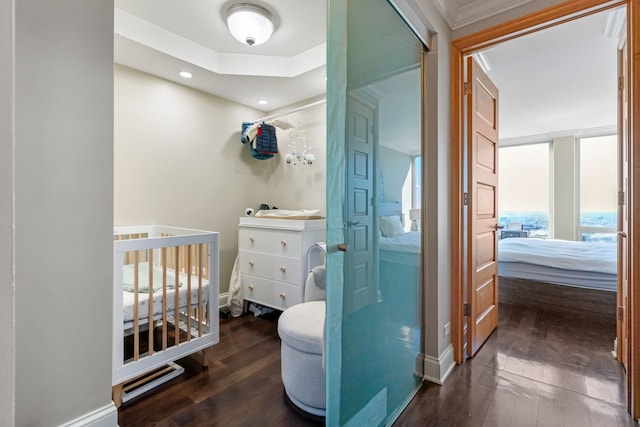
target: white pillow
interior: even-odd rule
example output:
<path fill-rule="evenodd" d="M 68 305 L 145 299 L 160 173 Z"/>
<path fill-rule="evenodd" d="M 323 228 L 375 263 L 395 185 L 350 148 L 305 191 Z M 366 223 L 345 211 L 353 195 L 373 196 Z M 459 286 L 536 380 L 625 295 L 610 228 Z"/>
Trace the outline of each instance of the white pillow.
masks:
<path fill-rule="evenodd" d="M 400 220 L 399 216 L 395 215 L 393 216 L 380 217 L 379 226 L 381 232 L 383 236 L 388 237 L 393 237 L 404 234 L 404 229 Z"/>

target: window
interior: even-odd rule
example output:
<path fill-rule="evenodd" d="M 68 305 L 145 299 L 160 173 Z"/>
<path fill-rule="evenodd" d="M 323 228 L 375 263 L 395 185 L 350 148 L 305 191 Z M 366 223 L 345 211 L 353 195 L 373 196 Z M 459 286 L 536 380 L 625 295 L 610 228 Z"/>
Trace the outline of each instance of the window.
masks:
<path fill-rule="evenodd" d="M 422 157 L 419 156 L 414 158 L 413 167 L 413 179 L 414 183 L 413 187 L 414 191 L 413 196 L 413 209 L 420 209 L 422 204 L 422 191 L 421 187 L 422 183 L 421 181 L 422 177 Z"/>
<path fill-rule="evenodd" d="M 617 219 L 617 135 L 583 138 L 579 139 L 579 158 L 580 184 L 579 198 L 580 204 L 579 235 L 582 240 L 616 241 Z"/>
<path fill-rule="evenodd" d="M 517 224 L 517 228 L 526 231 L 529 237 L 549 237 L 549 205 L 550 195 L 549 190 L 550 154 L 549 143 L 538 143 L 534 144 L 500 147 L 499 152 L 499 223 L 507 228 L 514 228 L 514 224 Z"/>

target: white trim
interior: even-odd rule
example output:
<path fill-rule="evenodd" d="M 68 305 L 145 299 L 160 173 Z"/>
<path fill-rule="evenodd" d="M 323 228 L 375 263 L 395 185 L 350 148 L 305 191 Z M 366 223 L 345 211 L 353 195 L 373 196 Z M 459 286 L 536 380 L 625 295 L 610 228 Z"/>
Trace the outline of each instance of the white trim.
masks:
<path fill-rule="evenodd" d="M 62 427 L 113 427 L 118 425 L 118 414 L 117 409 L 114 403 L 110 402 L 108 405 L 83 415 L 69 422 L 62 424 Z"/>
<path fill-rule="evenodd" d="M 453 347 L 450 343 L 446 349 L 442 352 L 438 358 L 435 358 L 427 355 L 421 354 L 418 355 L 418 365 L 422 365 L 423 369 L 422 379 L 441 385 L 444 384 L 445 380 L 453 370 L 455 366 L 453 355 Z"/>
<path fill-rule="evenodd" d="M 457 12 L 453 28 L 455 30 L 482 20 L 499 14 L 506 11 L 533 1 L 534 0 L 477 0 L 459 8 Z"/>

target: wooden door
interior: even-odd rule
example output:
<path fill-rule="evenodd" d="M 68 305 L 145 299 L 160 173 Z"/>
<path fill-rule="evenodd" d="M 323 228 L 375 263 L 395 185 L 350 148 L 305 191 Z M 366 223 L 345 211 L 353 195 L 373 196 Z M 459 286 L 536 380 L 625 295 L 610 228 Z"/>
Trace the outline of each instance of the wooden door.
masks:
<path fill-rule="evenodd" d="M 617 275 L 618 279 L 617 296 L 617 360 L 621 362 L 627 371 L 629 360 L 629 350 L 628 333 L 629 329 L 628 292 L 628 225 L 629 221 L 628 214 L 628 155 L 629 151 L 628 142 L 628 98 L 627 47 L 626 42 L 618 52 L 618 222 L 618 268 Z"/>
<path fill-rule="evenodd" d="M 467 166 L 468 170 L 467 197 L 468 210 L 467 243 L 467 281 L 465 314 L 467 318 L 467 356 L 472 357 L 497 326 L 498 318 L 498 276 L 497 253 L 498 199 L 498 90 L 471 56 L 467 61 L 467 82 L 465 91 L 467 96 Z"/>
<path fill-rule="evenodd" d="M 377 277 L 374 273 L 374 267 L 377 263 L 375 258 L 374 225 L 373 203 L 374 191 L 374 117 L 374 106 L 369 105 L 353 96 L 349 96 L 347 102 L 347 133 L 346 137 L 347 153 L 347 209 L 345 230 L 348 247 L 345 274 L 345 309 L 348 314 L 354 312 L 377 300 Z"/>

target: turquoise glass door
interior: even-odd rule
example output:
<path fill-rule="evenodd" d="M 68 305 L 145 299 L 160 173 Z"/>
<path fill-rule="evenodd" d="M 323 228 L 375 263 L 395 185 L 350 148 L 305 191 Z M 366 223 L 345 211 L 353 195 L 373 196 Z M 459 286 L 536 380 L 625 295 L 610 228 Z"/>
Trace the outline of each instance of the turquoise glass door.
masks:
<path fill-rule="evenodd" d="M 422 46 L 386 0 L 329 0 L 327 111 L 327 193 L 327 322 L 326 326 L 327 426 L 374 426 L 388 424 L 394 420 L 421 383 L 421 379 L 415 375 L 416 358 L 420 350 L 420 296 L 422 268 L 421 193 L 422 156 L 421 147 L 421 64 Z"/>

